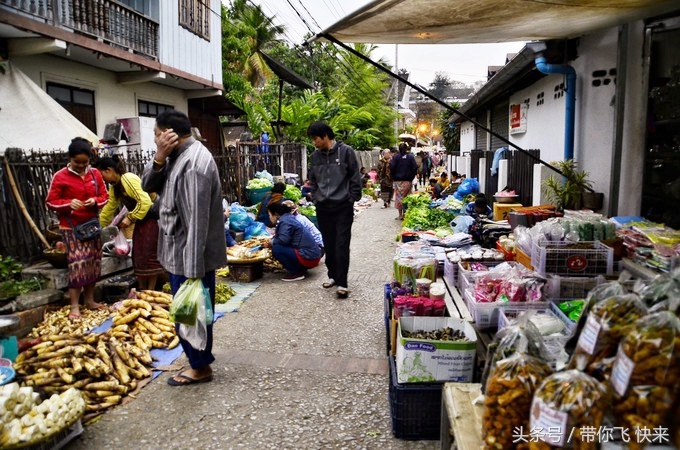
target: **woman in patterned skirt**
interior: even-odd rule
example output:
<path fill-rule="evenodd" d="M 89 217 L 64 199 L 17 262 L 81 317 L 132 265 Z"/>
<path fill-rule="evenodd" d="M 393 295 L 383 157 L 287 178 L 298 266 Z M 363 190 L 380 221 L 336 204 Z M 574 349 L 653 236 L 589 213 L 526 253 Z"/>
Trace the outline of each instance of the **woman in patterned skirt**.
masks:
<path fill-rule="evenodd" d="M 117 154 L 112 157 L 106 157 L 99 160 L 97 166 L 106 182 L 110 184 L 109 195 L 110 200 L 102 210 L 100 216 L 101 226 L 108 226 L 111 222 L 118 207 L 124 205 L 128 212 L 118 225 L 121 230 L 134 225 L 132 241 L 132 256 L 134 272 L 137 278 L 139 290 L 149 289 L 154 291 L 158 277 L 166 273 L 157 258 L 157 249 L 159 229 L 158 222 L 158 213 L 155 206 L 156 193 L 149 194 L 142 189 L 141 180 L 137 175 L 126 171 L 124 162 Z"/>
<path fill-rule="evenodd" d="M 46 200 L 46 206 L 58 214 L 60 229 L 67 247 L 67 254 L 69 278 L 68 288 L 71 308 L 69 318 L 75 320 L 80 318 L 79 298 L 82 290 L 85 306 L 90 309 L 103 309 L 107 307 L 94 301 L 95 284 L 101 277 L 102 242 L 100 236 L 84 241 L 78 240 L 72 228 L 98 216 L 99 209 L 105 205 L 108 200 L 108 196 L 101 173 L 89 165 L 92 154 L 90 141 L 79 137 L 73 139 L 68 149 L 69 164 L 61 169 L 53 176 Z"/>

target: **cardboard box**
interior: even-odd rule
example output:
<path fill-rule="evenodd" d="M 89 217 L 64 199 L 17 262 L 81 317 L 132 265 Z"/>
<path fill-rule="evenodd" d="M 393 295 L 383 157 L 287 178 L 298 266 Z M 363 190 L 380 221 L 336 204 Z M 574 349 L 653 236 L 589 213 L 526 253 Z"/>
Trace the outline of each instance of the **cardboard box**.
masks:
<path fill-rule="evenodd" d="M 521 208 L 524 206 L 519 203 L 503 203 L 495 202 L 493 205 L 493 221 L 508 220 L 508 213 L 512 211 L 517 208 Z"/>
<path fill-rule="evenodd" d="M 423 317 L 414 316 L 400 318 L 398 326 L 396 359 L 398 382 L 405 383 L 443 381 L 472 382 L 476 351 L 476 334 L 474 329 L 468 322 L 458 319 L 447 317 Z M 401 330 L 412 331 L 435 331 L 447 327 L 463 331 L 469 341 L 463 342 L 404 338 Z"/>

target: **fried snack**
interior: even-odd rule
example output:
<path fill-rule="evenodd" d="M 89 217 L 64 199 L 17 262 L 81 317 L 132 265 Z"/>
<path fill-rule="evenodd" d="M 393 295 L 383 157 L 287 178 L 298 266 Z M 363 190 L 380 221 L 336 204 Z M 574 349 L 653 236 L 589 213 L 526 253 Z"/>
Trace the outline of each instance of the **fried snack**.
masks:
<path fill-rule="evenodd" d="M 594 305 L 590 311 L 585 325 L 581 332 L 576 349 L 569 365 L 570 370 L 576 368 L 575 361 L 585 356 L 587 361 L 585 372 L 601 381 L 605 381 L 609 378 L 620 340 L 632 329 L 636 321 L 647 313 L 647 309 L 636 295 L 613 296 Z"/>
<path fill-rule="evenodd" d="M 514 449 L 520 447 L 520 443 L 516 443 L 516 429 L 529 430 L 529 419 L 533 395 L 538 386 L 553 372 L 546 362 L 528 355 L 517 353 L 511 357 L 498 362 L 492 376 L 487 382 L 483 420 L 483 447 L 487 449 Z"/>
<path fill-rule="evenodd" d="M 481 380 L 482 385 L 482 389 L 486 389 L 487 381 L 492 375 L 497 363 L 498 362 L 507 358 L 518 352 L 527 354 L 545 361 L 548 359 L 548 352 L 545 347 L 540 331 L 537 328 L 530 320 L 530 315 L 523 314 L 519 316 L 516 322 L 498 331 L 494 337 L 487 350 L 487 357 Z"/>
<path fill-rule="evenodd" d="M 680 380 L 680 319 L 671 312 L 664 311 L 644 317 L 636 322 L 632 331 L 622 340 L 612 373 L 611 386 L 614 397 L 613 411 L 616 425 L 632 429 L 636 427 L 652 429 L 662 426 L 668 426 L 667 415 L 673 404 Z"/>
<path fill-rule="evenodd" d="M 556 373 L 547 377 L 535 393 L 531 408 L 530 429 L 535 430 L 547 430 L 555 423 L 542 420 L 549 415 L 555 416 L 561 413 L 567 413 L 566 427 L 554 435 L 538 434 L 538 439 L 531 439 L 528 446 L 532 450 L 545 450 L 563 448 L 569 448 L 581 450 L 595 450 L 598 445 L 597 439 L 590 441 L 587 436 L 582 435 L 582 430 L 589 429 L 597 429 L 601 427 L 605 411 L 609 403 L 609 399 L 606 386 L 594 378 L 579 370 L 568 370 L 563 372 Z M 561 441 L 559 446 L 557 440 Z"/>

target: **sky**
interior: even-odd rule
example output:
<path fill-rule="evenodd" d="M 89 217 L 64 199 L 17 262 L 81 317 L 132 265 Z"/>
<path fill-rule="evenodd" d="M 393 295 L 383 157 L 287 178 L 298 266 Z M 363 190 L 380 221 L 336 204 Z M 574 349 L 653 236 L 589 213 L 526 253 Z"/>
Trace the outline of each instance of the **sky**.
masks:
<path fill-rule="evenodd" d="M 407 70 L 411 75 L 411 81 L 427 87 L 434 80 L 436 72 L 443 72 L 452 80 L 472 84 L 476 81 L 486 80 L 488 66 L 504 65 L 507 53 L 517 53 L 524 47 L 523 41 L 498 44 L 470 44 L 460 45 L 420 44 L 380 45 L 371 55 L 374 62 L 382 58 L 394 67 Z M 369 3 L 371 0 L 248 0 L 252 3 L 259 5 L 269 17 L 274 17 L 274 23 L 286 26 L 286 31 L 283 38 L 294 44 L 301 44 L 310 31 L 316 34 Z M 222 0 L 225 4 L 229 5 L 229 0 Z"/>

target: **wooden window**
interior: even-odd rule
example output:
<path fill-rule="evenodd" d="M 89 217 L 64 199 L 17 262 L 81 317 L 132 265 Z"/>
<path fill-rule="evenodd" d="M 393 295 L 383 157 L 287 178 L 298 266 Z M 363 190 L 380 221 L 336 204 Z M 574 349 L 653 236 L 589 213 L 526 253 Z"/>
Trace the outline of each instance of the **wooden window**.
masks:
<path fill-rule="evenodd" d="M 47 93 L 96 135 L 96 115 L 94 97 L 94 91 L 55 83 L 48 82 L 46 86 Z"/>
<path fill-rule="evenodd" d="M 210 41 L 210 11 L 209 0 L 179 0 L 179 24 L 191 32 L 209 41 Z"/>
<path fill-rule="evenodd" d="M 170 105 L 166 105 L 142 100 L 138 100 L 138 110 L 139 116 L 150 117 L 157 117 L 161 113 L 165 111 L 174 109 L 174 107 Z"/>

